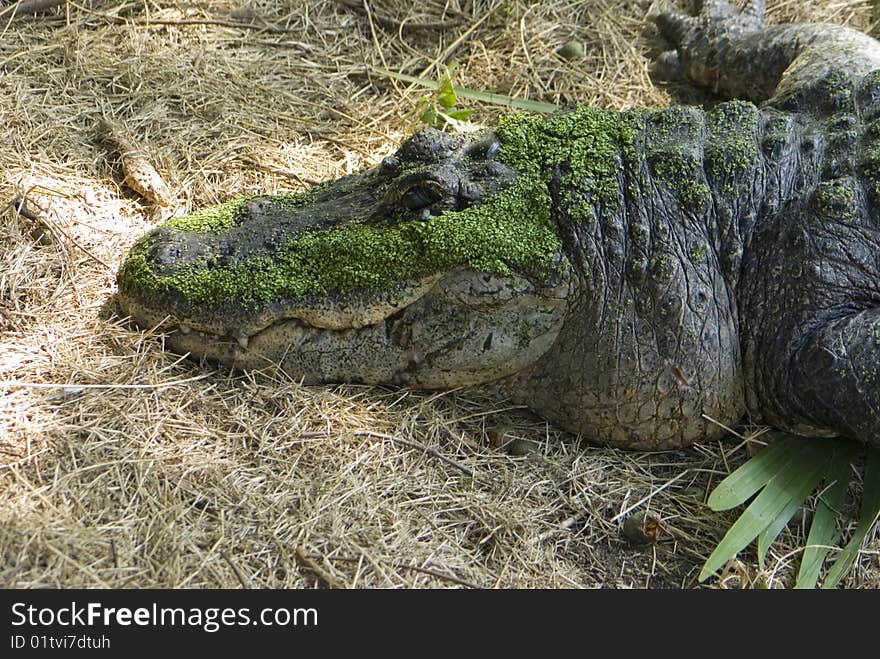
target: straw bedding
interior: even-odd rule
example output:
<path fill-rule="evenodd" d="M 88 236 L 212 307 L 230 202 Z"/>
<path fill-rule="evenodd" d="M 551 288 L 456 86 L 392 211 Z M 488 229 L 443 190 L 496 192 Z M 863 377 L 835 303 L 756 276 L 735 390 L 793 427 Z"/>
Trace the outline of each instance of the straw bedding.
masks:
<path fill-rule="evenodd" d="M 593 447 L 524 412 L 471 391 L 423 392 L 355 386 L 302 387 L 281 372 L 240 373 L 194 363 L 164 351 L 161 333 L 136 330 L 119 317 L 112 301 L 115 271 L 134 239 L 163 218 L 249 192 L 287 192 L 376 163 L 415 127 L 411 113 L 423 91 L 378 75 L 379 67 L 435 79 L 449 65 L 457 85 L 561 104 L 576 100 L 613 108 L 701 100 L 691 89 L 656 86 L 648 76 L 648 58 L 662 46 L 644 18 L 664 6 L 657 2 L 474 0 L 385 1 L 109 2 L 79 0 L 33 15 L 0 18 L 0 583 L 5 587 L 217 588 L 258 587 L 444 588 L 695 587 L 698 569 L 734 517 L 707 509 L 706 493 L 760 442 L 760 428 L 739 428 L 729 441 L 677 452 L 642 454 Z M 790 586 L 804 522 L 788 527 L 762 570 L 747 551 L 709 587 Z M 873 13 L 869 1 L 769 2 L 769 20 L 828 20 L 870 30 Z M 880 544 L 875 534 L 845 585 L 880 587 Z M 646 513 L 659 523 L 658 541 L 638 546 L 622 532 L 629 515 Z M 166 187 L 153 195 L 138 184 L 137 166 L 151 168 Z M 502 109 L 460 99 L 478 122 L 491 123 Z M 574 38 L 585 44 L 584 58 L 565 61 L 555 50 Z"/>

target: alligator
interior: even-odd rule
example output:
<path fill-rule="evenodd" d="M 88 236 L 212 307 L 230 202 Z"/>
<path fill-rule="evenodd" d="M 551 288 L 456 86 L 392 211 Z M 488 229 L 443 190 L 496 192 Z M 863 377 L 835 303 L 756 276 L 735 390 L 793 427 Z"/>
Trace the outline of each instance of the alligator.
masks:
<path fill-rule="evenodd" d="M 751 0 L 741 9 L 720 0 L 706 0 L 697 13 L 664 12 L 653 19 L 670 48 L 655 63 L 656 75 L 695 84 L 713 94 L 708 105 L 614 110 L 576 105 L 547 116 L 511 113 L 491 128 L 457 134 L 423 128 L 375 166 L 293 195 L 251 195 L 169 220 L 137 241 L 118 272 L 118 305 L 142 328 L 162 326 L 173 350 L 249 370 L 274 366 L 306 384 L 350 382 L 421 388 L 484 387 L 593 442 L 631 449 L 666 450 L 717 438 L 745 418 L 808 437 L 843 436 L 880 446 L 880 43 L 858 31 L 830 24 L 764 25 L 762 0 Z"/>

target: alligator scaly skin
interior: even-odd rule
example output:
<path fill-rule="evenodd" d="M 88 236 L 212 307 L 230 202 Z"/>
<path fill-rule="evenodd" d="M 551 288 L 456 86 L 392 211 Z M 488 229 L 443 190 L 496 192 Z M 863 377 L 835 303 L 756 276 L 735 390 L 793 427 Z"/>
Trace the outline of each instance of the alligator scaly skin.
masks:
<path fill-rule="evenodd" d="M 880 44 L 864 34 L 839 26 L 812 24 L 764 27 L 762 2 L 749 2 L 743 10 L 718 0 L 705 2 L 697 17 L 665 12 L 654 20 L 673 48 L 658 59 L 657 73 L 682 78 L 730 100 L 707 109 L 690 106 L 600 114 L 584 108 L 533 122 L 531 132 L 517 139 L 517 118 L 501 123 L 494 134 L 454 138 L 432 131 L 419 132 L 384 166 L 343 181 L 293 210 L 256 199 L 241 205 L 236 227 L 260 250 L 273 286 L 256 313 L 244 301 L 252 291 L 233 287 L 223 302 L 208 306 L 173 277 L 185 260 L 189 269 L 217 269 L 215 240 L 227 261 L 252 264 L 252 254 L 229 239 L 231 228 L 210 238 L 177 229 L 159 230 L 142 243 L 139 266 L 120 273 L 121 306 L 143 325 L 169 314 L 182 329 L 170 341 L 175 349 L 249 368 L 273 361 L 304 382 L 357 381 L 433 388 L 485 383 L 562 427 L 596 442 L 629 448 L 666 449 L 718 437 L 744 416 L 804 435 L 845 436 L 880 445 Z M 436 223 L 497 199 L 527 179 L 539 182 L 527 190 L 536 213 L 546 212 L 558 240 L 553 276 L 538 274 L 520 255 L 517 235 L 499 252 L 488 239 L 485 250 L 504 254 L 506 265 L 463 249 L 464 256 L 393 286 L 357 279 L 350 294 L 342 288 L 323 294 L 316 283 L 301 294 L 280 280 L 272 260 L 286 226 L 298 236 L 330 227 L 336 189 L 381 211 L 383 225 L 431 242 Z M 422 253 L 413 267 L 446 260 L 441 250 Z M 510 157 L 513 142 L 534 156 L 531 162 Z M 348 206 L 337 222 L 363 223 Z"/>

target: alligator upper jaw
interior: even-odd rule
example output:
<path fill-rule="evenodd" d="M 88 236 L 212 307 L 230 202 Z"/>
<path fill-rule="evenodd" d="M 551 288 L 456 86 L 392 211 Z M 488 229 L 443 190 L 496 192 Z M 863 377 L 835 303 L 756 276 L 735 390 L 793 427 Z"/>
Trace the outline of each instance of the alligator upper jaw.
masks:
<path fill-rule="evenodd" d="M 121 310 L 141 328 L 154 328 L 186 336 L 191 334 L 209 342 L 236 341 L 245 348 L 251 338 L 274 325 L 290 321 L 312 329 L 338 331 L 355 330 L 380 323 L 390 316 L 413 304 L 426 294 L 441 277 L 440 273 L 399 282 L 390 290 L 378 295 L 375 291 L 355 290 L 346 294 L 334 293 L 300 299 L 276 300 L 257 311 L 244 309 L 234 302 L 218 309 L 199 309 L 191 305 L 182 305 L 175 295 L 169 299 L 151 292 L 140 296 L 131 291 L 116 297 Z"/>

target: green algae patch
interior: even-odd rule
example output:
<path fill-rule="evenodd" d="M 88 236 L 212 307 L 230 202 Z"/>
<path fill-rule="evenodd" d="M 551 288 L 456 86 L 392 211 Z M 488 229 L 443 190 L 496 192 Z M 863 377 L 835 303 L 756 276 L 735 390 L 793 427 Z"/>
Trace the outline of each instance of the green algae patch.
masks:
<path fill-rule="evenodd" d="M 658 110 L 648 110 L 645 115 L 645 143 L 643 148 L 651 181 L 642 181 L 642 186 L 655 184 L 676 198 L 682 210 L 694 215 L 702 215 L 708 211 L 712 193 L 706 181 L 703 153 L 706 129 L 706 116 L 701 109 L 689 105 Z M 634 196 L 639 192 L 631 190 L 630 194 Z"/>
<path fill-rule="evenodd" d="M 880 204 L 880 119 L 873 119 L 864 126 L 860 148 L 858 150 L 858 170 L 865 180 L 865 186 L 874 204 Z"/>
<path fill-rule="evenodd" d="M 845 222 L 852 221 L 858 218 L 859 206 L 856 193 L 856 184 L 852 179 L 844 178 L 824 182 L 819 185 L 813 198 L 813 203 L 817 211 L 823 215 L 836 221 Z"/>
<path fill-rule="evenodd" d="M 579 106 L 569 112 L 548 117 L 523 114 L 502 117 L 495 131 L 502 144 L 499 158 L 522 172 L 542 178 L 546 183 L 556 169 L 561 169 L 563 183 L 576 185 L 581 188 L 588 184 L 596 198 L 606 204 L 616 207 L 621 201 L 619 178 L 624 160 L 637 157 L 633 142 L 637 134 L 640 117 L 639 112 L 627 112 Z"/>
<path fill-rule="evenodd" d="M 240 216 L 240 210 L 251 197 L 244 197 L 194 211 L 186 215 L 170 219 L 164 226 L 181 231 L 201 233 L 218 233 L 235 226 Z"/>
<path fill-rule="evenodd" d="M 668 147 L 662 151 L 655 151 L 651 153 L 648 159 L 655 180 L 663 184 L 677 196 L 683 209 L 688 210 L 696 214 L 704 213 L 708 208 L 711 197 L 711 191 L 704 181 L 703 162 L 699 155 L 682 146 Z"/>
<path fill-rule="evenodd" d="M 708 124 L 711 134 L 711 143 L 706 153 L 707 168 L 714 177 L 721 178 L 742 175 L 754 165 L 758 152 L 757 136 L 760 123 L 760 112 L 755 105 L 744 101 L 733 101 L 717 105 L 707 116 Z"/>
<path fill-rule="evenodd" d="M 167 274 L 157 274 L 150 265 L 148 240 L 133 251 L 119 273 L 120 290 L 175 294 L 188 304 L 211 308 L 231 304 L 255 310 L 274 300 L 364 289 L 384 292 L 407 280 L 460 267 L 501 276 L 516 272 L 543 279 L 553 274 L 561 242 L 551 215 L 548 183 L 555 174 L 563 184 L 574 185 L 584 193 L 583 221 L 595 220 L 594 202 L 614 208 L 621 203 L 620 182 L 623 163 L 642 159 L 633 144 L 644 116 L 640 112 L 621 112 L 580 106 L 569 112 L 548 117 L 524 114 L 504 116 L 495 130 L 502 146 L 498 158 L 521 173 L 514 184 L 477 206 L 421 220 L 395 222 L 390 218 L 360 221 L 299 235 L 278 246 L 273 253 L 235 265 L 182 266 Z M 166 229 L 198 233 L 221 233 L 240 223 L 247 214 L 246 204 L 257 199 L 251 195 L 168 221 Z M 259 196 L 281 210 L 302 207 L 335 182 L 331 182 L 294 196 Z"/>
<path fill-rule="evenodd" d="M 187 303 L 208 307 L 233 303 L 249 309 L 257 309 L 274 300 L 335 292 L 344 293 L 357 289 L 388 290 L 408 279 L 460 267 L 501 275 L 516 271 L 537 276 L 546 276 L 552 273 L 560 242 L 550 217 L 550 201 L 544 183 L 532 175 L 525 174 L 510 187 L 480 205 L 456 212 L 446 212 L 427 221 L 359 223 L 304 234 L 281 245 L 271 257 L 254 258 L 239 266 L 206 268 L 183 267 L 169 275 L 155 275 L 146 257 L 149 241 L 145 241 L 143 248 L 133 250 L 120 272 L 120 287 L 158 292 L 177 292 Z"/>

